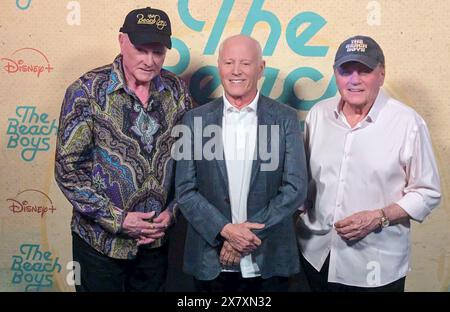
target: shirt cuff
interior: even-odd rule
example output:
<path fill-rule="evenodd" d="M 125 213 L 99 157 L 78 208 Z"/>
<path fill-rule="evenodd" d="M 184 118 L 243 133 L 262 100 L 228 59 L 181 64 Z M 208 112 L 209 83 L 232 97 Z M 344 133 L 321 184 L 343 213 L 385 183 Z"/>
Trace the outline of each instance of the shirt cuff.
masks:
<path fill-rule="evenodd" d="M 424 221 L 425 217 L 432 211 L 427 206 L 423 198 L 419 193 L 413 192 L 409 192 L 403 196 L 400 200 L 395 203 L 406 211 L 411 218 L 419 222 Z"/>
<path fill-rule="evenodd" d="M 116 207 L 111 203 L 108 203 L 109 207 L 106 209 L 110 209 L 110 216 L 101 218 L 97 221 L 105 230 L 113 234 L 118 234 L 122 232 L 123 228 L 123 223 L 125 219 L 126 215 L 123 210 Z"/>
<path fill-rule="evenodd" d="M 167 209 L 174 215 L 178 210 L 178 202 L 176 200 L 172 200 L 169 204 L 166 209 Z"/>

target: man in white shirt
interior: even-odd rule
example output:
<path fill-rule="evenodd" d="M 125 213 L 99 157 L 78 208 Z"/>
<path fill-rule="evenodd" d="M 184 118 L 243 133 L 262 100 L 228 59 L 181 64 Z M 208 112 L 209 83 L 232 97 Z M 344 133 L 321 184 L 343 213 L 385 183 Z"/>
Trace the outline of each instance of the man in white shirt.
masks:
<path fill-rule="evenodd" d="M 307 115 L 305 123 L 305 148 L 310 170 L 310 181 L 307 201 L 298 222 L 298 238 L 303 264 L 312 291 L 404 291 L 405 277 L 410 268 L 410 219 L 421 222 L 438 204 L 441 196 L 439 178 L 430 138 L 425 122 L 413 109 L 388 96 L 381 88 L 385 77 L 385 59 L 381 48 L 371 37 L 355 36 L 346 40 L 340 45 L 335 58 L 334 69 L 339 95 L 316 104 Z"/>
<path fill-rule="evenodd" d="M 189 131 L 183 134 L 183 138 L 190 137 L 192 142 L 184 147 L 191 152 L 186 158 L 177 160 L 176 177 L 176 193 L 180 209 L 188 222 L 184 259 L 184 272 L 194 276 L 197 291 L 215 292 L 219 291 L 250 292 L 288 290 L 288 277 L 298 272 L 300 267 L 293 218 L 293 214 L 306 197 L 307 183 L 306 163 L 297 113 L 294 109 L 259 94 L 257 87 L 258 80 L 262 77 L 265 65 L 259 43 L 250 37 L 237 35 L 227 38 L 222 44 L 219 51 L 218 66 L 224 93 L 222 97 L 195 109 L 183 118 L 183 124 Z M 215 156 L 201 155 L 216 138 Z"/>

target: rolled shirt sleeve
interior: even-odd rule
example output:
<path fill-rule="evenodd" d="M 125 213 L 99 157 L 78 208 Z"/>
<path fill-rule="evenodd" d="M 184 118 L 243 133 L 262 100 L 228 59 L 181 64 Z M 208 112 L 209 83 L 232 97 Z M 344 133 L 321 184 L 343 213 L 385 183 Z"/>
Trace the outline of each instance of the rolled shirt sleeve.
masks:
<path fill-rule="evenodd" d="M 407 175 L 407 184 L 404 190 L 404 196 L 395 203 L 400 206 L 409 214 L 411 218 L 417 221 L 422 222 L 431 211 L 435 207 L 439 204 L 441 196 L 440 181 L 435 158 L 433 152 L 431 141 L 425 122 L 418 116 L 418 121 L 408 138 L 408 143 L 404 151 L 408 160 L 406 169 Z"/>

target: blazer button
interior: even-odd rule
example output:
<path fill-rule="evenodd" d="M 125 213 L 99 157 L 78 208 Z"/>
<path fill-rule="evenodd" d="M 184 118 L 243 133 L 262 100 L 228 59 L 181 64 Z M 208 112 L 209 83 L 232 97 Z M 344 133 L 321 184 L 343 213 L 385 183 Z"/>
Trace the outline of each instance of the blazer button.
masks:
<path fill-rule="evenodd" d="M 227 204 L 230 204 L 230 200 L 229 197 L 225 197 L 224 200 Z"/>

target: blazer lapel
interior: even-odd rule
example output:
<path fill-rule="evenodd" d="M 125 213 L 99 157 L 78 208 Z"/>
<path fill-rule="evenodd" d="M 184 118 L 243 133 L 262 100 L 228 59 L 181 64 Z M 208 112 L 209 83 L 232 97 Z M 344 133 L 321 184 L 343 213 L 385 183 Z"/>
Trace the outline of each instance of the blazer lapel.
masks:
<path fill-rule="evenodd" d="M 217 125 L 223 130 L 222 124 L 223 118 L 223 109 L 224 105 L 222 97 L 216 100 L 217 102 L 216 108 L 207 114 L 207 119 L 204 126 L 205 127 L 208 125 Z M 217 165 L 221 174 L 227 190 L 228 190 L 228 179 L 226 166 L 224 152 L 222 153 L 222 159 L 216 159 Z M 223 151 L 223 143 L 222 132 L 221 136 L 218 141 L 222 145 L 219 147 Z"/>
<path fill-rule="evenodd" d="M 264 148 L 267 150 L 271 143 L 270 126 L 274 123 L 274 119 L 270 108 L 270 104 L 264 100 L 264 96 L 260 95 L 258 102 L 257 113 L 257 118 L 258 122 L 257 129 L 257 133 L 255 149 L 256 158 L 253 162 L 252 167 L 250 184 L 249 189 L 251 189 L 261 165 L 260 149 L 260 138 L 261 134 L 260 131 L 262 126 L 266 126 L 266 138 L 261 137 L 261 139 L 266 139 L 266 145 Z"/>

